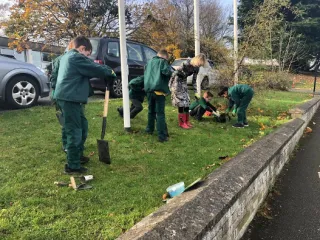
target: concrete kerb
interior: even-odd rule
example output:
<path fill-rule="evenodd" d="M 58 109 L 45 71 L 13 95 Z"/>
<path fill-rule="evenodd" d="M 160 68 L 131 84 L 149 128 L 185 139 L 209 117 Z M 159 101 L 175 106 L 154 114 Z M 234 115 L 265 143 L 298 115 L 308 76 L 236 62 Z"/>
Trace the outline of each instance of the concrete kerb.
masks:
<path fill-rule="evenodd" d="M 295 118 L 299 112 L 299 118 L 296 118 L 280 127 L 279 129 L 253 144 L 231 160 L 209 175 L 205 183 L 197 189 L 183 194 L 173 199 L 167 204 L 161 207 L 156 211 L 143 219 L 129 230 L 118 238 L 120 240 L 129 239 L 154 240 L 179 239 L 183 240 L 194 239 L 211 239 L 215 240 L 222 239 L 240 239 L 261 204 L 264 200 L 278 175 L 303 134 L 305 128 L 319 107 L 320 101 L 318 97 L 301 105 L 290 111 Z"/>

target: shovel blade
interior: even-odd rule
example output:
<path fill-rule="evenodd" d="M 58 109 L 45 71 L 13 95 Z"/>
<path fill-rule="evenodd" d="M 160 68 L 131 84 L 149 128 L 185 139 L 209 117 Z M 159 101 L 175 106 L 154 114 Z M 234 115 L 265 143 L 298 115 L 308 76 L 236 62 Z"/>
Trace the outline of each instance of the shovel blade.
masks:
<path fill-rule="evenodd" d="M 103 162 L 107 164 L 111 164 L 111 160 L 110 155 L 108 141 L 104 140 L 97 140 L 98 148 L 99 157 L 99 161 Z"/>

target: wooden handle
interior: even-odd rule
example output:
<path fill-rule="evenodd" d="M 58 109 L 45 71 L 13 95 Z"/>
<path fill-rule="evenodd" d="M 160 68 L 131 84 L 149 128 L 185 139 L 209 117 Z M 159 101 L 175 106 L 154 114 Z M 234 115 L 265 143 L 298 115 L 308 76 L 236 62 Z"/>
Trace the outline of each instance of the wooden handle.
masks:
<path fill-rule="evenodd" d="M 109 96 L 109 92 L 110 91 L 106 90 L 105 95 L 104 108 L 103 117 L 107 117 L 108 109 Z"/>

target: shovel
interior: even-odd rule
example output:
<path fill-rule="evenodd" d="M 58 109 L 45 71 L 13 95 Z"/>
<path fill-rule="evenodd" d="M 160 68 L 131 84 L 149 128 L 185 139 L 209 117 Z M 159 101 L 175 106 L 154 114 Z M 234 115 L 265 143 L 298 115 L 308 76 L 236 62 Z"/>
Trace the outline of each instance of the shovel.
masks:
<path fill-rule="evenodd" d="M 102 129 L 101 136 L 101 140 L 97 140 L 99 157 L 99 160 L 107 164 L 111 164 L 108 141 L 104 140 L 106 128 L 106 119 L 108 111 L 109 93 L 108 89 L 106 87 L 104 106 L 103 116 Z"/>

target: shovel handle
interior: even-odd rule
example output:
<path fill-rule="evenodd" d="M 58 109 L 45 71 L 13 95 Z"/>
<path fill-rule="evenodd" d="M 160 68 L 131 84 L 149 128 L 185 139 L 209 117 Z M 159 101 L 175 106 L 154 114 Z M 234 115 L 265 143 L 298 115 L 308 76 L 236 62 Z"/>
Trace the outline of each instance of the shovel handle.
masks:
<path fill-rule="evenodd" d="M 109 94 L 109 90 L 106 88 L 105 94 L 104 109 L 103 113 L 103 117 L 107 117 L 108 111 Z"/>

